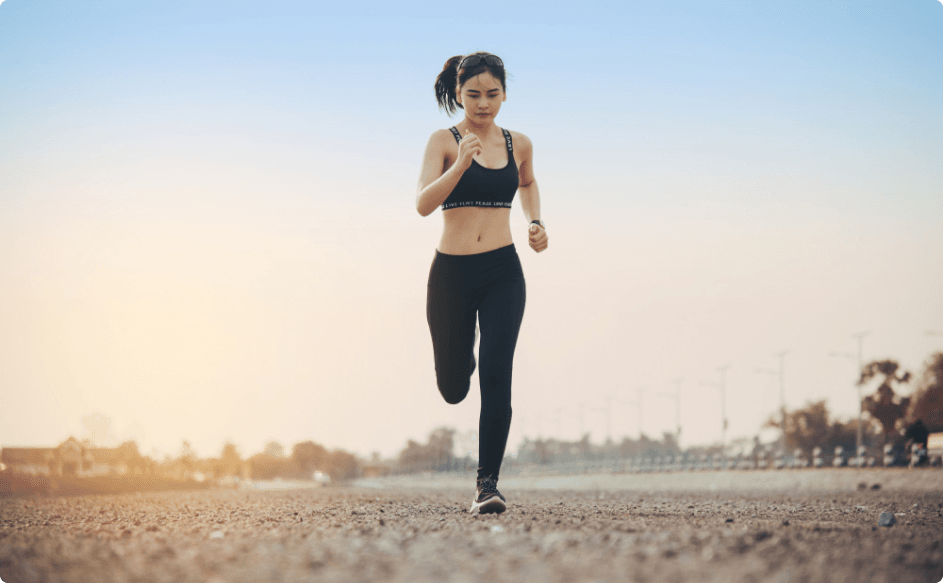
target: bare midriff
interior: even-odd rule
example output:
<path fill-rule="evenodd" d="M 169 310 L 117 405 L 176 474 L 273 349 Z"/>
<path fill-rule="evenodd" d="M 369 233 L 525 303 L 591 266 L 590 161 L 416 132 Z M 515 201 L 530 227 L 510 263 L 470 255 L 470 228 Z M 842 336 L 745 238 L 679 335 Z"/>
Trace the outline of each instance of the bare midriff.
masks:
<path fill-rule="evenodd" d="M 509 245 L 513 242 L 509 225 L 510 208 L 463 207 L 441 211 L 444 219 L 444 230 L 437 250 L 442 253 L 456 255 L 464 255 L 482 253 Z"/>

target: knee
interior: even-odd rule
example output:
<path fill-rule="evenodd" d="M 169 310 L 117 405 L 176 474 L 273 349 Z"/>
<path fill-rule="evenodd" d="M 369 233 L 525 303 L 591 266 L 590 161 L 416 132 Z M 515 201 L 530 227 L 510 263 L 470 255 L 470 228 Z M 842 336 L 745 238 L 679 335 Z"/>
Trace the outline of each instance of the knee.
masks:
<path fill-rule="evenodd" d="M 453 382 L 439 382 L 438 385 L 440 392 L 444 399 L 449 404 L 457 404 L 464 400 L 470 389 L 470 379 L 465 377 L 464 382 L 460 380 Z"/>

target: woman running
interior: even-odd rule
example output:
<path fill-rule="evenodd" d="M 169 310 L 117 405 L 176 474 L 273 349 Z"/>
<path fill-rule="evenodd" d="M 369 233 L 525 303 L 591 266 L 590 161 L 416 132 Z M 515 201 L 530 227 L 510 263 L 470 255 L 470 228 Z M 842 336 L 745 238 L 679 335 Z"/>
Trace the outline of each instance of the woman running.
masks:
<path fill-rule="evenodd" d="M 525 135 L 498 127 L 494 121 L 506 96 L 506 78 L 503 60 L 487 52 L 449 58 L 434 84 L 438 103 L 451 116 L 459 107 L 465 111 L 464 119 L 453 127 L 434 132 L 427 143 L 415 203 L 421 216 L 427 216 L 441 205 L 445 228 L 432 262 L 427 287 L 427 319 L 432 338 L 437 385 L 442 396 L 450 405 L 462 402 L 470 388 L 470 377 L 476 366 L 473 350 L 480 322 L 479 370 L 481 401 L 479 428 L 479 461 L 476 492 L 470 513 L 504 512 L 507 503 L 496 486 L 510 428 L 512 363 L 525 305 L 525 282 L 521 264 L 512 239 L 509 221 L 511 205 L 516 192 L 521 191 L 521 205 L 529 226 L 529 244 L 536 253 L 548 248 L 548 238 L 540 216 L 540 200 L 532 162 L 532 144 Z"/>

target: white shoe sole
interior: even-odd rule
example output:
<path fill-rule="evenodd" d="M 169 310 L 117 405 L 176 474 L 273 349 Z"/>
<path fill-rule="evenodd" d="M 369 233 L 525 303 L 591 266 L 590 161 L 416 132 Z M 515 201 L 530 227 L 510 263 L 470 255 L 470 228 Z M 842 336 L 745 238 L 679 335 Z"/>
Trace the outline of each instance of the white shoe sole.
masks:
<path fill-rule="evenodd" d="M 495 496 L 481 503 L 474 500 L 469 512 L 473 514 L 502 513 L 506 510 L 506 503 L 496 496 Z"/>

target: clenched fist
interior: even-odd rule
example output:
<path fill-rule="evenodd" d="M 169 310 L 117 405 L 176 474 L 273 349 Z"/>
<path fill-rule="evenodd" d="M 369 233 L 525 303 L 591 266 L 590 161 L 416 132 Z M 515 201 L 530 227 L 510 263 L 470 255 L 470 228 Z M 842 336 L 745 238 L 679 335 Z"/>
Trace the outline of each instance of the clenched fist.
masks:
<path fill-rule="evenodd" d="M 529 224 L 529 235 L 528 240 L 530 247 L 534 249 L 538 253 L 546 249 L 548 245 L 548 237 L 544 228 L 536 224 Z"/>

